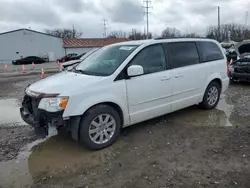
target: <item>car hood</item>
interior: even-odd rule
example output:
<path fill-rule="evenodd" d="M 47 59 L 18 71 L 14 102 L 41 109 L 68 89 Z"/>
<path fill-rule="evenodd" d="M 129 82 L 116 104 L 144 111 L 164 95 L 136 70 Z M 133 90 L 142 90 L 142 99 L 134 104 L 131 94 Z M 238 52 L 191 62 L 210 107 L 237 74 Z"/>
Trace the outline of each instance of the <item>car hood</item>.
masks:
<path fill-rule="evenodd" d="M 242 56 L 243 54 L 250 53 L 250 40 L 245 40 L 241 42 L 236 45 L 235 48 L 236 52 L 238 56 Z"/>
<path fill-rule="evenodd" d="M 93 76 L 75 73 L 73 72 L 69 72 L 65 71 L 38 81 L 32 84 L 28 87 L 29 90 L 33 92 L 49 94 L 59 93 L 59 94 L 63 95 L 70 92 L 80 88 L 85 87 L 98 81 L 102 79 L 102 77 L 97 76 Z"/>

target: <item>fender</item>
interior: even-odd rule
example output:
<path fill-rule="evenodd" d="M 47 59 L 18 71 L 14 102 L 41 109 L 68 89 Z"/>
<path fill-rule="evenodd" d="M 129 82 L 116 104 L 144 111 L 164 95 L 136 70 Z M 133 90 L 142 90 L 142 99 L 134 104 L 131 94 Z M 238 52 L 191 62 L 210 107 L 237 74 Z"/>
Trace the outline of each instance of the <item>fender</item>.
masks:
<path fill-rule="evenodd" d="M 119 106 L 122 111 L 123 114 L 124 124 L 125 125 L 129 124 L 129 115 L 127 105 L 127 100 L 126 95 L 122 96 L 114 96 L 116 95 L 109 93 L 105 94 L 99 93 L 101 94 L 90 96 L 81 101 L 71 101 L 67 107 L 64 112 L 63 117 L 80 116 L 84 114 L 88 109 L 98 104 L 110 102 L 111 103 L 113 103 Z"/>
<path fill-rule="evenodd" d="M 209 74 L 208 78 L 207 78 L 205 86 L 204 84 L 203 93 L 205 93 L 206 89 L 210 83 L 212 81 L 216 79 L 219 79 L 221 82 L 222 84 L 222 79 L 221 75 L 217 72 L 215 72 L 210 74 Z"/>

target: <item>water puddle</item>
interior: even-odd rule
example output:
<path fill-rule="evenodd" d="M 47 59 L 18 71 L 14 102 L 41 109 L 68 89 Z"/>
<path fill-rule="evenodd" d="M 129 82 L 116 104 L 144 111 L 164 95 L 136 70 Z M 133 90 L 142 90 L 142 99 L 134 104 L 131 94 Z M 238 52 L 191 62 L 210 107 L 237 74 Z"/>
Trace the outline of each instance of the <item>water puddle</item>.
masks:
<path fill-rule="evenodd" d="M 16 159 L 5 162 L 0 162 L 0 187 L 14 187 L 12 188 L 24 187 L 32 184 L 33 182 L 32 176 L 29 172 L 28 158 L 31 152 L 31 148 L 35 145 L 36 145 L 44 141 L 45 140 L 38 140 L 29 144 L 21 150 L 21 151 L 16 158 Z"/>
<path fill-rule="evenodd" d="M 26 124 L 21 118 L 18 105 L 18 100 L 16 99 L 4 99 L 0 100 L 0 126 L 5 125 L 11 126 L 18 125 L 24 125 Z"/>
<path fill-rule="evenodd" d="M 203 126 L 224 127 L 229 127 L 234 126 L 233 122 L 231 122 L 231 118 L 234 107 L 234 105 L 228 105 L 225 99 L 225 95 L 224 97 L 223 95 L 216 109 L 210 110 L 203 110 L 197 106 L 195 106 L 182 110 L 181 110 L 170 115 L 169 116 L 168 118 L 171 122 L 176 123 L 182 125 L 199 126 Z"/>
<path fill-rule="evenodd" d="M 0 162 L 0 187 L 12 187 L 16 188 L 28 186 L 32 184 L 37 181 L 45 181 L 52 178 L 62 178 L 70 174 L 75 173 L 86 173 L 86 169 L 106 162 L 120 153 L 118 149 L 124 146 L 124 142 L 120 140 L 116 143 L 110 147 L 99 151 L 90 151 L 86 149 L 80 145 L 76 142 L 68 138 L 63 138 L 60 136 L 54 136 L 44 140 L 39 140 L 32 143 L 25 147 L 22 152 L 20 152 L 16 159 L 5 162 Z"/>

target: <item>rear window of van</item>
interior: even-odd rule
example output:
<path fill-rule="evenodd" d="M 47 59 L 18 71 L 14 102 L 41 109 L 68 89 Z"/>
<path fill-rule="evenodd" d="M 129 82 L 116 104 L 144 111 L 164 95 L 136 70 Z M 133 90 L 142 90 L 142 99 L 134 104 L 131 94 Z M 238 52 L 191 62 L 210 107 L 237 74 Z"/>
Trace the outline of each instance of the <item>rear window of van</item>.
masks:
<path fill-rule="evenodd" d="M 224 59 L 223 53 L 222 52 L 218 45 L 216 43 L 208 41 L 199 41 L 197 42 L 199 50 L 201 57 L 201 62 L 208 62 L 218 60 Z"/>

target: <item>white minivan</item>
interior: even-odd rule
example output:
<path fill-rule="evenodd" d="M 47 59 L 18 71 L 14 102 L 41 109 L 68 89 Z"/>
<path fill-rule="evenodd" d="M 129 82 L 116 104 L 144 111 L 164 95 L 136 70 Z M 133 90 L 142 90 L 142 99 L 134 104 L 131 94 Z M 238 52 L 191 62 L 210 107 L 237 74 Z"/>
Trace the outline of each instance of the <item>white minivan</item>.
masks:
<path fill-rule="evenodd" d="M 68 128 L 73 139 L 81 142 L 88 148 L 94 150 L 100 149 L 108 146 L 115 142 L 119 135 L 122 128 L 194 105 L 199 104 L 205 109 L 211 109 L 215 108 L 219 101 L 221 93 L 227 89 L 229 84 L 228 69 L 227 60 L 219 43 L 213 40 L 207 39 L 185 39 L 159 39 L 132 41 L 114 44 L 103 47 L 88 57 L 73 69 L 69 71 L 65 71 L 41 80 L 30 85 L 26 88 L 24 98 L 20 112 L 24 121 L 37 129 L 43 129 L 48 131 L 48 127 L 55 127 L 58 129 L 63 126 Z"/>

